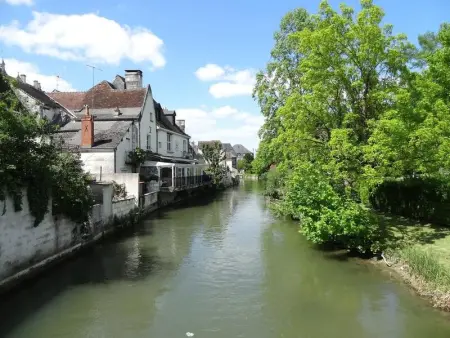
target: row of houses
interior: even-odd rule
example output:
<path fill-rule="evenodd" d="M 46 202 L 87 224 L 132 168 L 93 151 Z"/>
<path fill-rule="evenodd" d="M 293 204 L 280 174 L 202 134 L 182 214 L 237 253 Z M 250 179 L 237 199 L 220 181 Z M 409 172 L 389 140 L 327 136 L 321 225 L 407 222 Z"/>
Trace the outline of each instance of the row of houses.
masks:
<path fill-rule="evenodd" d="M 58 130 L 53 136 L 53 141 L 61 146 L 64 151 L 79 153 L 85 170 L 100 180 L 113 180 L 126 185 L 129 192 L 137 197 L 147 192 L 158 190 L 170 192 L 190 188 L 207 183 L 208 179 L 205 173 L 208 165 L 201 155 L 202 142 L 194 143 L 186 132 L 185 120 L 177 119 L 176 111 L 165 108 L 154 99 L 150 85 L 143 86 L 143 74 L 141 70 L 125 70 L 124 76 L 116 75 L 112 82 L 102 81 L 86 91 L 80 92 L 43 92 L 38 81 L 28 84 L 25 75 L 17 75 L 18 84 L 15 90 L 18 97 L 29 110 L 59 126 Z M 249 152 L 243 145 L 232 146 L 228 143 L 221 143 L 225 158 L 223 164 L 231 175 L 236 171 L 237 161 Z M 139 148 L 145 150 L 145 159 L 137 166 L 131 155 Z M 0 71 L 6 74 L 6 67 L 2 60 Z M 133 176 L 125 174 L 137 173 Z"/>

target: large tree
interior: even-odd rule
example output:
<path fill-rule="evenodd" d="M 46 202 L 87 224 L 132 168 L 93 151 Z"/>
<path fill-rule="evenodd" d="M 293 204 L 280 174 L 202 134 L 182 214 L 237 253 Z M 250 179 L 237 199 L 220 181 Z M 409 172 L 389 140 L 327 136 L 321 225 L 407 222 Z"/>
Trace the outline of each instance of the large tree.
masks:
<path fill-rule="evenodd" d="M 258 103 L 265 118 L 265 122 L 260 130 L 259 136 L 261 140 L 257 157 L 255 164 L 255 169 L 260 173 L 268 169 L 271 164 L 279 160 L 277 153 L 271 146 L 271 141 L 279 135 L 280 122 L 277 113 L 278 109 L 285 105 L 287 98 L 293 93 L 300 89 L 299 85 L 300 75 L 298 67 L 299 63 L 303 56 L 296 46 L 296 42 L 292 38 L 293 34 L 302 30 L 308 27 L 312 29 L 313 25 L 310 14 L 303 8 L 299 8 L 288 13 L 282 18 L 279 29 L 274 35 L 275 44 L 271 52 L 271 59 L 265 70 L 259 72 L 256 77 L 257 81 L 254 89 L 253 96 Z"/>
<path fill-rule="evenodd" d="M 415 79 L 409 67 L 416 51 L 403 34 L 394 35 L 392 25 L 382 25 L 384 11 L 369 0 L 361 0 L 361 10 L 357 13 L 347 5 L 340 5 L 340 11 L 335 10 L 325 1 L 321 2 L 318 13 L 307 17 L 307 24 L 289 35 L 289 46 L 295 51 L 296 59 L 295 75 L 288 74 L 294 85 L 292 92 L 282 91 L 285 95 L 271 115 L 267 115 L 265 104 L 261 108 L 266 116 L 276 122 L 276 132 L 272 133 L 269 142 L 263 142 L 257 154 L 257 162 L 274 161 L 287 177 L 284 211 L 302 220 L 304 230 L 308 237 L 317 242 L 338 239 L 351 247 L 365 247 L 369 241 L 364 237 L 374 232 L 364 229 L 370 218 L 360 202 L 367 201 L 369 189 L 379 181 L 374 172 L 380 165 L 377 148 L 381 142 L 396 142 L 403 146 L 401 126 L 397 131 L 398 140 L 382 140 L 380 124 L 396 111 L 402 111 L 405 115 L 412 106 L 405 96 Z M 291 83 L 283 80 L 288 89 Z M 386 163 L 393 159 L 387 157 Z"/>

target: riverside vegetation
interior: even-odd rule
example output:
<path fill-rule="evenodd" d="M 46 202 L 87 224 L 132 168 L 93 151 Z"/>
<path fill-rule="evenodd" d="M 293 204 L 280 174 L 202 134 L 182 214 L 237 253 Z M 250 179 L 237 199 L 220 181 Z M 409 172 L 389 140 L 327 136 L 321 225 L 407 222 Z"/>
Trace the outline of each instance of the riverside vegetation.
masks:
<path fill-rule="evenodd" d="M 64 215 L 76 222 L 81 223 L 88 220 L 88 216 L 93 204 L 93 199 L 88 186 L 89 176 L 83 172 L 81 162 L 78 157 L 73 154 L 62 152 L 60 148 L 55 142 L 51 142 L 51 135 L 54 129 L 45 119 L 41 119 L 27 111 L 17 98 L 12 89 L 15 84 L 13 80 L 0 75 L 0 200 L 3 205 L 0 210 L 0 214 L 21 211 L 22 205 L 23 191 L 26 191 L 31 214 L 35 217 L 34 225 L 38 226 L 48 211 L 50 196 L 52 200 L 52 213 Z M 6 210 L 6 196 L 11 196 L 14 201 L 14 210 Z"/>
<path fill-rule="evenodd" d="M 370 0 L 361 0 L 359 13 L 344 4 L 336 11 L 325 1 L 321 2 L 317 15 L 302 9 L 291 11 L 282 19 L 266 69 L 258 74 L 254 95 L 266 120 L 260 131 L 261 142 L 252 166 L 255 173 L 266 178 L 266 194 L 272 198 L 275 212 L 299 220 L 300 230 L 314 244 L 344 248 L 364 254 L 377 254 L 393 262 L 421 293 L 431 295 L 436 305 L 450 309 L 450 253 L 447 227 L 450 223 L 450 57 L 450 24 L 443 23 L 438 32 L 428 32 L 418 37 L 419 46 L 412 44 L 404 34 L 393 34 L 393 25 L 382 25 L 385 11 Z"/>

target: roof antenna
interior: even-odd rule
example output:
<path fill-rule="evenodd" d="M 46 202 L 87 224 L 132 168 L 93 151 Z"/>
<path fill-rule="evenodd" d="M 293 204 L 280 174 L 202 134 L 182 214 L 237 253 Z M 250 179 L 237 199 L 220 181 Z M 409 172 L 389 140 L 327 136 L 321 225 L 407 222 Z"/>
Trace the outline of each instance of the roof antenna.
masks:
<path fill-rule="evenodd" d="M 86 65 L 86 66 L 91 68 L 92 70 L 92 88 L 94 87 L 95 83 L 95 70 L 103 71 L 103 70 L 95 66 L 90 65 Z M 94 90 L 92 93 L 92 108 L 94 108 Z"/>
<path fill-rule="evenodd" d="M 57 73 L 56 78 L 56 91 L 60 91 L 58 90 L 59 88 L 59 83 L 60 77 Z"/>

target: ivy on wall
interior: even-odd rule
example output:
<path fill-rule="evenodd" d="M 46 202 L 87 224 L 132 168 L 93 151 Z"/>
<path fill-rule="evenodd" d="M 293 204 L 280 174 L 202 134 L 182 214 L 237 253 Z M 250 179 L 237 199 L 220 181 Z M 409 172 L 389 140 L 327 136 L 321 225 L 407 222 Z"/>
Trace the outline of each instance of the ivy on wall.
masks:
<path fill-rule="evenodd" d="M 87 219 L 93 204 L 93 199 L 88 186 L 89 177 L 83 172 L 81 162 L 76 155 L 62 152 L 60 148 L 50 142 L 50 135 L 54 129 L 45 119 L 39 119 L 36 114 L 28 112 L 17 98 L 12 89 L 16 81 L 0 74 L 0 199 L 3 203 L 0 214 L 6 214 L 6 198 L 11 197 L 14 203 L 14 212 L 22 210 L 23 193 L 26 189 L 30 213 L 35 217 L 35 227 L 41 222 L 48 211 L 49 201 L 52 197 L 52 214 L 61 214 L 76 222 L 83 222 Z"/>

